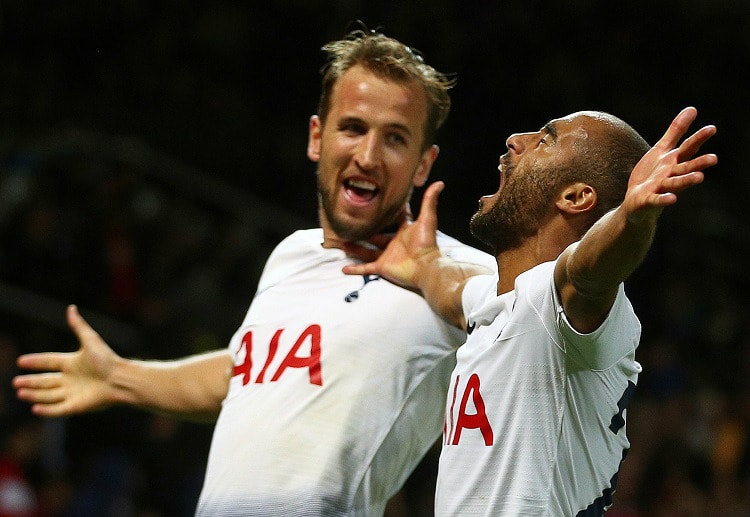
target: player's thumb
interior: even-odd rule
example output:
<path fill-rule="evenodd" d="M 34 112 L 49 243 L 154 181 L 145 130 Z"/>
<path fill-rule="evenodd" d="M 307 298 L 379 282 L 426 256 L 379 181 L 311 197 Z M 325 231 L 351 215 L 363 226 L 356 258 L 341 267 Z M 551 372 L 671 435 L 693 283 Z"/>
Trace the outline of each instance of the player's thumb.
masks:
<path fill-rule="evenodd" d="M 80 314 L 76 305 L 68 305 L 66 312 L 67 321 L 68 325 L 77 337 L 82 344 L 87 336 L 97 335 L 96 331 L 92 328 Z"/>
<path fill-rule="evenodd" d="M 437 181 L 433 183 L 425 190 L 420 211 L 419 220 L 432 226 L 437 228 L 437 213 L 438 199 L 445 186 L 444 181 Z"/>

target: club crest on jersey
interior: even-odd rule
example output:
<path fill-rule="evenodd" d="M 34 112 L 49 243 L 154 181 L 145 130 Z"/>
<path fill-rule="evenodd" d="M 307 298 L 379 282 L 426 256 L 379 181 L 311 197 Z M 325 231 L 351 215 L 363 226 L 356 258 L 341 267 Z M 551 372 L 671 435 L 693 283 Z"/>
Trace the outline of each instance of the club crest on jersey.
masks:
<path fill-rule="evenodd" d="M 347 294 L 344 299 L 346 303 L 351 303 L 355 301 L 359 298 L 359 294 L 365 287 L 369 283 L 376 280 L 378 280 L 381 278 L 377 275 L 363 275 L 363 282 L 362 286 L 358 289 Z"/>

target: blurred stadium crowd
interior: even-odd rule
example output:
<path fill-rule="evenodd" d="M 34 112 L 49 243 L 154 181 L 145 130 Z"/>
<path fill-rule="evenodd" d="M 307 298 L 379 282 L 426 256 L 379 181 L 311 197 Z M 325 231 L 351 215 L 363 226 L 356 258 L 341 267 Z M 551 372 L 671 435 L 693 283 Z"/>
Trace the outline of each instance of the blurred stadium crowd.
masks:
<path fill-rule="evenodd" d="M 363 2 L 289 2 L 299 13 L 286 18 L 288 47 L 274 39 L 286 9 L 273 5 L 260 12 L 225 1 L 177 15 L 177 2 L 129 2 L 66 13 L 58 6 L 30 21 L 41 8 L 34 2 L 4 3 L 0 11 L 3 77 L 0 83 L 0 452 L 0 517 L 176 517 L 192 515 L 201 481 L 212 428 L 119 407 L 75 418 L 38 420 L 15 397 L 10 386 L 18 353 L 76 349 L 62 317 L 66 303 L 75 303 L 119 354 L 164 360 L 224 346 L 247 309 L 267 255 L 279 240 L 296 228 L 315 226 L 313 168 L 303 160 L 305 123 L 317 97 L 318 46 L 342 34 L 346 22 L 368 6 L 393 35 L 436 47 L 445 46 L 447 64 L 461 59 L 449 23 L 461 24 L 465 34 L 482 15 L 456 15 L 457 2 L 442 0 L 426 11 L 397 3 L 392 14 Z M 653 252 L 627 286 L 645 328 L 638 358 L 644 369 L 627 421 L 632 448 L 623 465 L 611 517 L 750 517 L 750 309 L 748 261 L 750 245 L 743 194 L 750 181 L 730 143 L 718 141 L 722 181 L 709 178 L 699 193 L 687 196 L 664 218 Z M 508 84 L 473 86 L 467 75 L 464 95 L 458 89 L 436 174 L 447 178 L 444 227 L 470 243 L 464 228 L 475 198 L 494 189 L 493 165 L 506 134 L 575 109 L 591 108 L 585 91 L 543 101 L 499 95 L 496 117 L 512 119 L 491 127 L 468 119 L 481 116 L 468 98 Z M 679 5 L 683 17 L 670 25 L 685 28 L 724 21 L 727 27 L 709 26 L 715 46 L 737 50 L 726 73 L 750 64 L 750 11 L 742 2 L 669 2 L 654 10 L 662 14 Z M 430 516 L 436 449 L 389 505 L 388 517 Z M 641 110 L 613 87 L 613 113 L 633 122 L 651 142 L 681 105 L 654 101 Z M 746 120 L 749 105 L 728 95 L 745 90 L 712 67 L 696 83 L 718 82 L 706 91 L 682 89 L 677 97 L 736 109 Z M 533 20 L 542 2 L 510 2 L 499 15 L 488 14 L 479 34 L 489 37 L 493 19 Z M 747 140 L 748 128 L 715 110 L 719 138 Z M 538 80 L 588 66 L 571 58 L 570 63 L 548 61 Z M 236 79 L 226 70 L 254 57 L 253 51 L 273 55 Z M 549 37 L 562 12 L 539 16 L 537 36 Z M 585 15 L 578 28 L 595 25 L 595 2 L 570 2 Z M 270 73 L 279 60 L 288 81 L 255 89 Z M 615 27 L 613 39 L 660 23 Z M 420 30 L 408 28 L 422 14 L 428 18 Z M 490 179 L 465 182 L 477 169 Z M 667 77 L 652 77 L 656 87 L 670 84 Z M 305 45 L 302 62 L 294 61 L 298 45 Z M 153 48 L 154 61 L 135 64 Z M 578 77 L 571 86 L 585 90 L 587 82 Z M 700 64 L 714 61 L 709 56 L 691 56 Z M 735 32 L 736 39 L 721 41 L 722 35 Z M 54 46 L 68 32 L 73 40 Z M 459 139 L 471 131 L 484 137 Z M 190 65 L 197 48 L 205 53 Z M 466 65 L 479 68 L 480 57 Z M 143 36 L 136 31 L 149 20 Z M 506 26 L 496 37 L 508 37 Z M 124 86 L 129 74 L 135 86 Z"/>

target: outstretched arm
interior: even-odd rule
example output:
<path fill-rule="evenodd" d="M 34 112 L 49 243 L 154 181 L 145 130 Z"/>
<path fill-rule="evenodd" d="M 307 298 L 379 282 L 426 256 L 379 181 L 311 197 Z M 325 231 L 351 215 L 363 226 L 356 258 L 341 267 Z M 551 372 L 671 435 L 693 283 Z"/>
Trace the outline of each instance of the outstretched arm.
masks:
<path fill-rule="evenodd" d="M 68 324 L 79 340 L 80 348 L 74 353 L 39 353 L 20 356 L 17 361 L 19 368 L 44 372 L 17 376 L 12 382 L 19 399 L 32 403 L 32 411 L 39 416 L 52 417 L 71 415 L 101 409 L 118 404 L 131 405 L 192 420 L 214 420 L 227 391 L 233 363 L 227 350 L 222 350 L 174 361 L 139 361 L 122 358 L 113 351 L 79 313 L 75 306 L 69 306 L 66 314 Z"/>
<path fill-rule="evenodd" d="M 677 202 L 677 193 L 702 182 L 704 178 L 703 170 L 717 163 L 717 157 L 711 153 L 695 157 L 701 146 L 717 132 L 715 126 L 705 126 L 680 143 L 698 114 L 694 107 L 681 110 L 664 135 L 640 160 L 631 174 L 623 204 L 600 219 L 584 236 L 579 243 L 566 249 L 559 259 L 556 267 L 555 280 L 567 316 L 574 328 L 581 332 L 592 332 L 603 322 L 614 301 L 619 286 L 641 263 L 652 243 L 658 219 L 664 208 Z"/>
<path fill-rule="evenodd" d="M 450 323 L 462 329 L 466 327 L 461 296 L 465 283 L 470 277 L 480 274 L 492 274 L 491 270 L 478 265 L 455 261 L 442 255 L 436 242 L 438 196 L 444 187 L 444 183 L 439 181 L 430 185 L 425 191 L 419 218 L 415 221 L 405 221 L 383 252 L 351 244 L 346 245 L 345 249 L 348 254 L 369 262 L 364 264 L 346 266 L 343 271 L 348 274 L 376 274 L 396 284 L 420 291 L 434 311 Z"/>

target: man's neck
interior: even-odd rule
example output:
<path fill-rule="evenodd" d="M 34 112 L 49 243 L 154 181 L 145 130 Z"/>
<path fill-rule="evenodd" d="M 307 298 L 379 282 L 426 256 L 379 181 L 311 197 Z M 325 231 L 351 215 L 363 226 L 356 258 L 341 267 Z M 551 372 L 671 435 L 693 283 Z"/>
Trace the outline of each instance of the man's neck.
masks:
<path fill-rule="evenodd" d="M 388 241 L 395 235 L 398 230 L 398 225 L 391 225 L 384 228 L 375 234 L 366 239 L 355 241 L 348 240 L 341 237 L 329 227 L 325 224 L 321 224 L 323 232 L 323 237 L 322 248 L 335 248 L 344 249 L 346 244 L 352 243 L 366 246 L 371 245 L 378 248 L 384 248 Z"/>
<path fill-rule="evenodd" d="M 527 239 L 517 248 L 501 252 L 496 258 L 497 260 L 499 277 L 497 294 L 499 295 L 513 290 L 516 278 L 521 274 L 540 264 L 557 259 L 564 249 L 556 239 L 545 238 L 543 231 Z"/>

